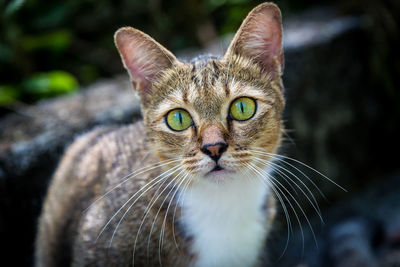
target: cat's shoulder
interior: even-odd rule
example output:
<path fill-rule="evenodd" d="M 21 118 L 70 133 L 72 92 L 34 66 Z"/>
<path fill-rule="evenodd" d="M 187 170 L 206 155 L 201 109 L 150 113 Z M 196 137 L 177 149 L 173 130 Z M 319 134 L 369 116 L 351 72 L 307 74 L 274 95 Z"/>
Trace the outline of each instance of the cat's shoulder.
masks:
<path fill-rule="evenodd" d="M 97 127 L 88 132 L 79 135 L 69 146 L 60 163 L 59 169 L 66 167 L 74 166 L 74 172 L 82 173 L 86 174 L 88 170 L 88 166 L 96 166 L 100 165 L 105 168 L 108 163 L 106 162 L 112 163 L 116 160 L 126 159 L 127 160 L 133 161 L 148 150 L 148 140 L 142 120 L 137 122 L 129 125 L 121 126 L 103 126 Z"/>
<path fill-rule="evenodd" d="M 99 126 L 89 131 L 78 136 L 73 142 L 70 146 L 69 150 L 74 150 L 74 147 L 86 147 L 86 150 L 92 148 L 107 148 L 107 145 L 119 145 L 123 144 L 134 147 L 138 146 L 142 143 L 147 142 L 147 138 L 143 121 L 138 121 L 132 124 L 120 126 L 116 125 L 106 126 Z"/>
<path fill-rule="evenodd" d="M 109 131 L 98 139 L 95 146 L 102 151 L 106 153 L 110 153 L 110 152 L 118 154 L 123 153 L 132 153 L 144 149 L 148 149 L 148 139 L 143 121 L 138 121 L 132 124 L 116 127 Z"/>

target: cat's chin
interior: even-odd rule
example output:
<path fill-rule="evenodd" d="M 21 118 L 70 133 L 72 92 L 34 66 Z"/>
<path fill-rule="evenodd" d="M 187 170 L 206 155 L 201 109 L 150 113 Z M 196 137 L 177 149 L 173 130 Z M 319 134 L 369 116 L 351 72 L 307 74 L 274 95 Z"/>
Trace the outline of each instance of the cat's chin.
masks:
<path fill-rule="evenodd" d="M 204 175 L 204 178 L 218 183 L 226 181 L 232 179 L 235 173 L 235 171 L 233 171 L 221 168 L 214 168 L 214 169 L 210 171 Z"/>

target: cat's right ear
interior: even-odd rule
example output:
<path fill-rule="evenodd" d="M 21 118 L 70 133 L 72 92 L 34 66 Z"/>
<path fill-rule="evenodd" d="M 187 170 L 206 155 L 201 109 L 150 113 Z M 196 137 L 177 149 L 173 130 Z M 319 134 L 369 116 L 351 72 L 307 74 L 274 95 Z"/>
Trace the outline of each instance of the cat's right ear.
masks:
<path fill-rule="evenodd" d="M 142 100 L 152 95 L 152 83 L 156 78 L 159 73 L 166 69 L 171 67 L 177 60 L 175 56 L 152 38 L 146 34 L 138 30 L 131 27 L 123 27 L 116 32 L 114 36 L 115 43 L 121 57 L 124 66 L 127 70 L 130 76 L 134 88 L 139 94 Z"/>
<path fill-rule="evenodd" d="M 282 74 L 284 62 L 282 44 L 282 18 L 280 10 L 275 4 L 268 2 L 256 6 L 248 15 L 235 35 L 224 57 L 225 59 L 229 60 L 234 55 L 238 55 L 252 60 L 260 66 L 263 71 L 272 75 L 273 76 L 281 76 Z"/>

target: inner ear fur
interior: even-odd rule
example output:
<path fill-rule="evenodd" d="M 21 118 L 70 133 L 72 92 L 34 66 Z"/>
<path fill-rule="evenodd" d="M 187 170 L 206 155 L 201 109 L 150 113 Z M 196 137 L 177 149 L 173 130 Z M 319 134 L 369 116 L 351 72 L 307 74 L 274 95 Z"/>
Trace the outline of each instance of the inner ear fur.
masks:
<path fill-rule="evenodd" d="M 224 57 L 227 61 L 233 55 L 239 55 L 252 60 L 258 64 L 266 72 L 278 75 L 282 75 L 284 63 L 282 44 L 282 37 L 283 33 L 282 26 L 282 18 L 280 10 L 274 3 L 267 2 L 259 5 L 250 12 L 235 35 Z"/>
<path fill-rule="evenodd" d="M 127 70 L 132 81 L 134 89 L 137 91 L 142 98 L 152 94 L 152 83 L 156 78 L 159 73 L 166 69 L 170 68 L 177 60 L 173 54 L 148 35 L 138 30 L 131 27 L 122 27 L 115 33 L 114 38 L 115 43 L 120 55 L 124 66 Z"/>

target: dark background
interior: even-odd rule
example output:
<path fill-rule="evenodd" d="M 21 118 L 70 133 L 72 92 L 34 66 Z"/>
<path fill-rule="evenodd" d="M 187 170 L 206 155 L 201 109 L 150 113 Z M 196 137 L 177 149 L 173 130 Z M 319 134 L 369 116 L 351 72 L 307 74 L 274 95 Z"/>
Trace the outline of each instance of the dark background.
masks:
<path fill-rule="evenodd" d="M 72 0 L 60 1 L 17 0 L 11 1 L 1 0 L 0 4 L 1 14 L 0 27 L 1 31 L 0 42 L 0 106 L 6 107 L 17 101 L 28 102 L 52 95 L 73 91 L 79 87 L 87 85 L 102 77 L 109 77 L 122 71 L 120 61 L 114 46 L 112 37 L 117 28 L 127 25 L 131 25 L 147 33 L 174 52 L 191 47 L 203 47 L 220 36 L 235 32 L 242 20 L 251 9 L 263 1 L 237 0 L 214 0 L 164 1 L 158 0 L 144 1 L 134 0 L 116 1 Z M 395 70 L 399 67 L 397 62 L 392 61 L 398 53 L 395 42 L 398 38 L 398 27 L 396 9 L 398 5 L 396 0 L 378 1 L 365 1 L 359 0 L 341 1 L 317 0 L 294 1 L 276 1 L 283 11 L 284 18 L 318 5 L 334 5 L 340 14 L 365 14 L 366 42 L 360 45 L 360 49 L 367 49 L 369 58 L 365 62 L 370 65 L 372 74 L 382 90 L 395 90 Z"/>
<path fill-rule="evenodd" d="M 287 47 L 284 81 L 286 88 L 287 108 L 285 114 L 288 136 L 282 150 L 284 154 L 302 161 L 328 176 L 347 190 L 343 191 L 312 170 L 294 161 L 288 160 L 312 179 L 326 196 L 326 201 L 299 171 L 290 166 L 291 171 L 307 183 L 317 199 L 326 223 L 322 226 L 317 221 L 316 213 L 302 192 L 285 184 L 298 198 L 313 227 L 319 243 L 318 249 L 313 242 L 307 220 L 300 210 L 296 207 L 305 235 L 305 244 L 299 237 L 299 229 L 294 212 L 289 212 L 294 227 L 288 251 L 278 260 L 286 241 L 286 221 L 281 213 L 274 234 L 270 262 L 282 266 L 294 266 L 302 262 L 310 266 L 341 266 L 336 260 L 330 241 L 333 228 L 350 219 L 358 222 L 358 228 L 366 231 L 360 238 L 366 240 L 371 258 L 379 260 L 386 256 L 389 247 L 397 249 L 400 238 L 396 239 L 396 232 L 400 233 L 400 219 L 396 212 L 400 212 L 400 167 L 398 161 L 399 142 L 400 94 L 399 82 L 400 66 L 399 32 L 400 2 L 395 0 L 377 1 L 318 1 L 314 0 L 294 1 L 276 1 L 282 11 L 284 23 L 308 25 L 307 20 L 319 26 L 333 18 L 351 17 L 357 19 L 356 26 L 324 42 L 298 48 Z M 113 42 L 113 34 L 121 26 L 133 26 L 149 34 L 170 50 L 182 56 L 190 55 L 195 51 L 202 51 L 227 38 L 236 31 L 246 14 L 261 1 L 238 0 L 174 1 L 153 0 L 149 1 L 74 0 L 58 1 L 17 0 L 11 1 L 0 0 L 0 230 L 0 253 L 3 266 L 29 266 L 32 262 L 33 244 L 37 218 L 49 179 L 64 148 L 74 137 L 96 125 L 107 123 L 127 123 L 141 116 L 136 110 L 117 119 L 97 118 L 87 123 L 66 125 L 70 128 L 60 128 L 59 120 L 49 123 L 45 120 L 52 109 L 59 110 L 57 103 L 64 101 L 62 95 L 91 95 L 91 85 L 106 78 L 112 80 L 124 71 Z M 50 136 L 43 145 L 36 137 L 48 132 Z M 43 111 L 43 116 L 31 113 L 32 109 Z M 66 105 L 67 114 L 71 107 Z"/>

